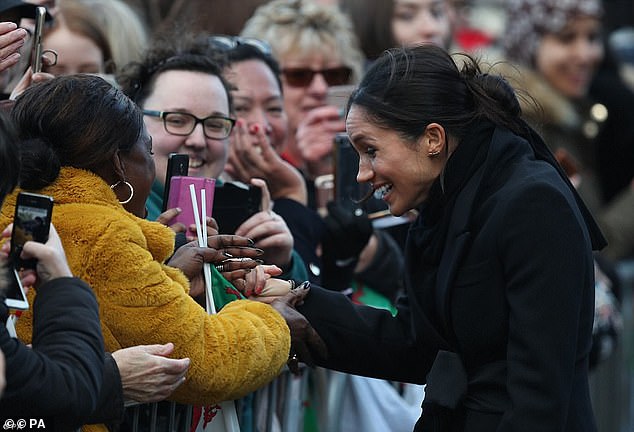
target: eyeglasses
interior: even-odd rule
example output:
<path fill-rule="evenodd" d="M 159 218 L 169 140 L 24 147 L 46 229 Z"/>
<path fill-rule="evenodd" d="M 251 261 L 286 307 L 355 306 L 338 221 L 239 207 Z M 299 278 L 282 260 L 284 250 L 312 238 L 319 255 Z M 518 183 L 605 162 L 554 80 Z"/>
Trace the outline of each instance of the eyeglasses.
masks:
<path fill-rule="evenodd" d="M 143 110 L 144 115 L 161 118 L 166 132 L 173 135 L 182 136 L 187 136 L 191 134 L 199 123 L 203 123 L 203 129 L 205 137 L 218 140 L 227 138 L 230 134 L 236 121 L 235 119 L 220 115 L 212 115 L 202 119 L 188 113 L 178 112 L 169 112 L 149 110 Z"/>
<path fill-rule="evenodd" d="M 319 70 L 315 70 L 308 68 L 286 68 L 282 69 L 282 74 L 286 83 L 293 87 L 306 87 L 310 85 L 316 74 L 321 74 L 328 85 L 333 86 L 348 84 L 351 78 L 352 73 L 352 69 L 346 66 L 341 66 L 339 67 Z"/>
<path fill-rule="evenodd" d="M 272 50 L 270 44 L 260 39 L 236 36 L 222 35 L 215 35 L 208 38 L 209 42 L 216 47 L 225 51 L 228 51 L 236 48 L 241 45 L 246 45 L 251 46 L 259 50 L 263 54 L 270 56 L 272 55 Z"/>

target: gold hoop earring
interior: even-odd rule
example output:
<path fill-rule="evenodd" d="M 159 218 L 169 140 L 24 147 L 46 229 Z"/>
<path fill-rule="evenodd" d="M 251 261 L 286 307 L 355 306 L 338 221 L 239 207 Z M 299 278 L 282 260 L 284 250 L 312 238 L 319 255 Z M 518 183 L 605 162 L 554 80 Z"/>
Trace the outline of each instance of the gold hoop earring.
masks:
<path fill-rule="evenodd" d="M 111 190 L 112 190 L 122 183 L 124 184 L 128 187 L 130 191 L 130 195 L 127 199 L 123 201 L 119 201 L 120 204 L 125 204 L 129 203 L 132 199 L 134 195 L 134 189 L 132 185 L 127 181 L 123 180 L 124 181 L 120 180 L 119 181 L 112 185 L 110 185 Z"/>

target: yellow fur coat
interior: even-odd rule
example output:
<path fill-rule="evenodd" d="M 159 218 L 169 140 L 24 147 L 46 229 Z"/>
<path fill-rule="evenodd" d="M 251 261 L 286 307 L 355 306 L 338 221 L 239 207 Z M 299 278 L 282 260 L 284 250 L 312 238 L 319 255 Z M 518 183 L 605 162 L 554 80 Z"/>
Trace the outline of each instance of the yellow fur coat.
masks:
<path fill-rule="evenodd" d="M 268 305 L 248 300 L 239 300 L 226 305 L 217 315 L 211 316 L 188 295 L 189 282 L 181 271 L 163 264 L 173 251 L 174 235 L 170 229 L 160 224 L 135 217 L 120 205 L 111 189 L 100 177 L 81 169 L 63 168 L 56 183 L 38 192 L 54 197 L 53 222 L 61 238 L 73 273 L 91 285 L 99 302 L 102 330 L 107 351 L 135 345 L 173 342 L 175 346 L 173 357 L 192 359 L 186 382 L 169 398 L 182 403 L 195 404 L 209 404 L 238 398 L 264 385 L 277 375 L 287 360 L 290 346 L 289 330 L 283 318 Z M 0 212 L 0 226 L 5 226 L 12 221 L 17 191 L 7 198 Z M 19 335 L 29 342 L 31 331 L 31 316 L 27 313 L 19 319 Z"/>

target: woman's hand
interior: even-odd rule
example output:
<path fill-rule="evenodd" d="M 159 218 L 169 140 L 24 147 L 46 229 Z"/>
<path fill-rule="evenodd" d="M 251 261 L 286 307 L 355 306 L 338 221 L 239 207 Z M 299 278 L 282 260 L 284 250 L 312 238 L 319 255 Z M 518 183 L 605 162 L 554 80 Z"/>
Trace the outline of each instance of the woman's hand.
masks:
<path fill-rule="evenodd" d="M 294 241 L 291 232 L 283 218 L 272 211 L 272 207 L 269 193 L 265 182 L 260 179 L 252 179 L 252 183 L 262 189 L 262 210 L 249 218 L 243 224 L 238 227 L 235 234 L 253 239 L 256 246 L 264 251 L 262 258 L 264 262 L 272 264 L 282 268 L 288 267 L 290 263 Z"/>
<path fill-rule="evenodd" d="M 185 381 L 190 362 L 190 358 L 176 359 L 167 358 L 173 352 L 174 346 L 171 342 L 163 345 L 143 345 L 131 347 L 115 351 L 112 355 L 120 372 L 125 400 L 134 400 L 141 403 L 148 403 L 161 401 L 165 399 Z"/>
<path fill-rule="evenodd" d="M 179 208 L 171 208 L 168 209 L 157 217 L 156 221 L 170 228 L 176 233 L 186 232 L 187 228 L 184 224 L 179 222 L 173 223 L 170 222 L 183 211 Z"/>
<path fill-rule="evenodd" d="M 332 154 L 334 143 L 334 138 L 337 132 L 345 132 L 345 121 L 340 117 L 339 110 L 333 106 L 324 106 L 313 109 L 309 112 L 306 117 L 298 126 L 296 136 L 297 146 L 306 165 L 306 169 L 311 178 L 315 178 L 321 175 L 328 174 L 332 174 Z"/>
<path fill-rule="evenodd" d="M 179 208 L 173 208 L 167 210 L 159 215 L 156 220 L 158 222 L 171 228 L 176 233 L 185 233 L 187 241 L 192 241 L 197 240 L 197 235 L 196 224 L 191 224 L 188 228 L 181 222 L 170 224 L 171 221 L 183 211 Z M 207 217 L 206 220 L 208 237 L 209 236 L 217 235 L 219 231 L 217 223 L 212 217 Z"/>
<path fill-rule="evenodd" d="M 60 277 L 72 277 L 72 273 L 67 262 L 65 254 L 60 238 L 53 225 L 51 223 L 48 239 L 44 244 L 32 241 L 28 241 L 24 244 L 21 255 L 22 259 L 36 259 L 37 262 L 35 271 L 29 269 L 21 271 L 21 279 L 24 286 L 37 286 Z M 2 233 L 2 237 L 10 239 L 13 226 L 11 223 Z M 10 240 L 2 245 L 2 254 L 7 257 L 10 249 Z"/>
<path fill-rule="evenodd" d="M 203 263 L 210 263 L 219 265 L 231 258 L 246 258 L 240 261 L 235 260 L 227 264 L 227 270 L 234 278 L 243 277 L 251 269 L 256 267 L 259 263 L 256 259 L 262 255 L 263 251 L 253 246 L 253 242 L 247 238 L 234 235 L 213 235 L 208 238 L 208 248 L 199 247 L 197 241 L 192 241 L 179 248 L 169 260 L 168 265 L 178 268 L 190 279 L 190 296 L 195 297 L 203 293 L 204 289 Z"/>
<path fill-rule="evenodd" d="M 291 280 L 279 279 L 272 275 L 266 279 L 264 285 L 260 290 L 246 291 L 240 291 L 248 298 L 269 304 L 278 298 L 282 297 L 290 292 L 295 286 L 295 282 Z"/>
<path fill-rule="evenodd" d="M 9 99 L 14 100 L 18 98 L 27 88 L 33 84 L 53 79 L 54 75 L 47 73 L 41 72 L 33 73 L 30 65 L 24 74 L 11 93 Z M 51 62 L 49 58 L 43 58 L 44 65 Z"/>
<path fill-rule="evenodd" d="M 14 22 L 0 22 L 0 72 L 4 71 L 17 64 L 21 56 L 20 50 L 25 44 L 28 33 L 25 29 L 19 28 Z"/>
<path fill-rule="evenodd" d="M 233 275 L 227 275 L 223 272 L 223 276 L 228 279 L 246 298 L 259 296 L 265 289 L 271 278 L 282 274 L 282 270 L 276 266 L 272 265 L 260 265 L 249 271 L 242 277 L 237 277 L 229 278 Z"/>
<path fill-rule="evenodd" d="M 254 178 L 260 178 L 265 180 L 270 190 L 272 199 L 287 198 L 295 200 L 303 204 L 307 204 L 307 196 L 306 185 L 299 171 L 290 164 L 282 159 L 271 144 L 263 125 L 255 124 L 247 127 L 245 119 L 239 119 L 231 136 L 228 159 L 225 170 L 233 179 L 248 183 Z"/>
<path fill-rule="evenodd" d="M 310 324 L 306 318 L 295 309 L 297 305 L 300 305 L 308 294 L 310 289 L 310 284 L 305 282 L 282 297 L 277 297 L 270 305 L 284 317 L 290 330 L 291 338 L 291 351 L 289 355 L 289 361 L 288 365 L 292 373 L 299 374 L 298 361 L 301 361 L 310 366 L 314 366 L 314 360 L 315 356 L 324 359 L 327 357 L 327 347 L 319 335 Z"/>

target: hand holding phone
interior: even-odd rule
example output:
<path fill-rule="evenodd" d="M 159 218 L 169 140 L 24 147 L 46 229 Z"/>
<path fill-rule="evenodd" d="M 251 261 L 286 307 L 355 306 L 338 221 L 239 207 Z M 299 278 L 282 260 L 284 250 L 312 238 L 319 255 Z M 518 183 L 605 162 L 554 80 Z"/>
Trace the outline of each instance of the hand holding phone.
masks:
<path fill-rule="evenodd" d="M 9 286 L 7 292 L 5 303 L 10 308 L 23 310 L 28 309 L 28 304 L 23 286 L 30 286 L 45 283 L 53 279 L 64 277 L 71 277 L 72 273 L 68 264 L 61 241 L 52 223 L 46 244 L 30 241 L 24 244 L 22 254 L 28 258 L 34 259 L 37 263 L 37 273 L 31 269 L 27 269 L 19 273 L 15 267 L 9 267 L 8 272 Z M 13 225 L 11 225 L 2 232 L 2 237 L 10 237 L 12 232 Z M 2 253 L 6 255 L 9 250 L 9 245 L 7 242 L 2 248 Z"/>
<path fill-rule="evenodd" d="M 259 187 L 238 182 L 225 182 L 221 185 L 216 185 L 214 200 L 214 218 L 218 224 L 220 234 L 234 234 L 238 227 L 249 218 L 261 210 L 262 191 Z"/>
<path fill-rule="evenodd" d="M 179 176 L 183 177 L 188 175 L 189 156 L 186 154 L 169 153 L 164 186 L 163 204 L 162 213 L 169 209 L 168 204 L 170 194 L 171 182 L 172 177 Z"/>
<path fill-rule="evenodd" d="M 21 256 L 24 245 L 28 241 L 33 241 L 41 243 L 46 243 L 48 239 L 50 227 L 53 204 L 53 197 L 25 192 L 20 192 L 17 198 L 14 217 L 13 229 L 11 239 L 11 247 L 9 255 L 9 259 L 13 267 L 17 269 L 27 268 L 34 269 L 36 265 L 36 259 L 23 259 Z"/>
<path fill-rule="evenodd" d="M 8 282 L 5 300 L 5 305 L 9 308 L 19 310 L 27 310 L 29 306 L 25 291 L 21 282 L 20 276 L 15 268 L 8 268 L 7 270 L 9 274 L 5 276 Z"/>
<path fill-rule="evenodd" d="M 35 13 L 35 26 L 33 34 L 33 43 L 31 57 L 31 64 L 33 73 L 41 72 L 42 68 L 42 57 L 43 53 L 42 40 L 42 36 L 46 14 L 46 7 L 38 6 Z"/>

